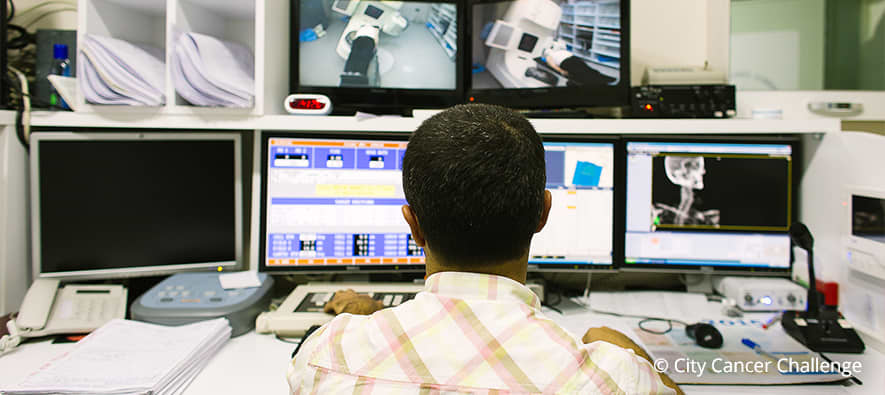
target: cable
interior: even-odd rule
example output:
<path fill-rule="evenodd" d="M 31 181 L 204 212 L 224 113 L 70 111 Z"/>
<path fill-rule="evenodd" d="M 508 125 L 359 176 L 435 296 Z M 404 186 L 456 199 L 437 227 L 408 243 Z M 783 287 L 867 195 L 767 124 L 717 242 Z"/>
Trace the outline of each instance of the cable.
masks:
<path fill-rule="evenodd" d="M 24 23 L 24 27 L 28 28 L 34 25 L 39 21 L 44 18 L 50 15 L 62 12 L 70 11 L 73 12 L 77 12 L 77 8 L 66 7 L 64 8 L 53 10 L 40 15 L 36 18 L 25 24 Z"/>
<path fill-rule="evenodd" d="M 610 315 L 625 318 L 636 318 L 640 319 L 639 328 L 644 331 L 655 334 L 666 334 L 672 330 L 672 324 L 675 323 L 685 326 L 690 325 L 683 321 L 675 319 L 667 318 L 644 316 L 618 313 L 596 310 L 591 307 L 590 309 L 593 313 Z M 668 329 L 664 331 L 656 331 L 648 329 L 643 326 L 643 323 L 657 321 L 666 322 L 668 325 Z"/>
<path fill-rule="evenodd" d="M 26 76 L 19 70 L 12 66 L 8 66 L 8 71 L 14 74 L 18 79 L 20 83 L 20 90 L 19 88 L 21 107 L 17 110 L 16 121 L 16 130 L 20 141 L 25 147 L 29 147 L 31 112 L 31 100 Z M 9 85 L 14 86 L 14 84 Z"/>
<path fill-rule="evenodd" d="M 8 0 L 7 2 L 9 5 L 9 13 L 7 17 L 7 22 L 11 21 L 15 15 L 16 10 L 15 9 L 14 1 L 12 0 Z"/>
<path fill-rule="evenodd" d="M 76 7 L 77 5 L 76 1 L 53 0 L 49 0 L 47 1 L 43 1 L 33 6 L 19 11 L 17 16 L 20 17 L 27 15 L 43 7 L 54 5 L 58 5 L 68 7 Z"/>
<path fill-rule="evenodd" d="M 19 329 L 15 322 L 15 319 L 10 319 L 6 324 L 9 334 L 4 336 L 0 337 L 0 356 L 10 351 L 19 345 L 22 339 L 22 337 Z"/>

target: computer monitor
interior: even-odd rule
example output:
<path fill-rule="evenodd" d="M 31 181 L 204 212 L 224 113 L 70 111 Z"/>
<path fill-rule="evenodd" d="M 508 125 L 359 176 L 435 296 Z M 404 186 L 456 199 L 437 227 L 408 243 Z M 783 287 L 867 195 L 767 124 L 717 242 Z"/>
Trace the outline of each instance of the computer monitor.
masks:
<path fill-rule="evenodd" d="M 539 108 L 629 105 L 630 72 L 629 67 L 629 0 L 588 0 L 575 3 L 561 0 L 476 0 L 471 2 L 469 34 L 470 53 L 467 101 L 500 104 L 518 108 Z"/>
<path fill-rule="evenodd" d="M 424 271 L 424 253 L 411 238 L 410 230 L 401 213 L 401 208 L 406 202 L 402 186 L 402 161 L 409 135 L 384 133 L 362 134 L 346 133 L 320 134 L 262 133 L 262 181 L 259 260 L 259 270 L 270 272 Z"/>
<path fill-rule="evenodd" d="M 465 8 L 463 2 L 452 0 L 371 1 L 367 0 L 291 0 L 290 89 L 292 93 L 320 93 L 331 97 L 334 113 L 347 114 L 357 110 L 373 112 L 406 112 L 415 108 L 445 108 L 463 101 L 463 36 Z"/>
<path fill-rule="evenodd" d="M 763 141 L 710 139 L 632 139 L 626 142 L 626 213 L 623 269 L 635 269 L 698 272 L 748 272 L 787 275 L 791 266 L 791 252 L 788 231 L 794 217 L 796 182 L 792 158 L 796 155 L 797 140 Z"/>
<path fill-rule="evenodd" d="M 408 134 L 307 133 L 296 136 L 284 133 L 264 133 L 262 139 L 262 183 L 259 269 L 267 272 L 424 271 L 424 250 L 415 244 L 400 209 L 406 202 L 402 186 L 402 159 L 407 146 Z M 530 271 L 545 271 L 611 269 L 614 258 L 614 213 L 615 145 L 613 141 L 575 136 L 544 136 L 545 156 L 547 163 L 547 187 L 553 195 L 553 206 L 545 229 L 534 237 L 530 252 Z"/>
<path fill-rule="evenodd" d="M 616 140 L 594 139 L 576 135 L 543 135 L 545 153 L 547 181 L 546 188 L 552 193 L 552 206 L 545 228 L 533 237 L 529 255 L 529 271 L 607 270 L 612 268 L 617 249 L 613 235 L 617 234 L 615 225 L 616 197 L 616 180 L 615 152 Z"/>
<path fill-rule="evenodd" d="M 30 148 L 33 269 L 36 277 L 68 279 L 100 279 L 157 275 L 196 270 L 237 269 L 242 261 L 242 196 L 240 135 L 229 133 L 202 133 L 144 132 L 102 133 L 39 132 L 33 134 Z"/>

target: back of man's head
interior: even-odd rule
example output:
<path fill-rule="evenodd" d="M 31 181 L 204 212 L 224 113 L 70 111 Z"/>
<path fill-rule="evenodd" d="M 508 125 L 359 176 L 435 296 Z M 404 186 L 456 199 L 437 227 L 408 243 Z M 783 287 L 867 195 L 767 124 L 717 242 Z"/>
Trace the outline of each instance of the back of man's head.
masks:
<path fill-rule="evenodd" d="M 471 104 L 455 106 L 424 121 L 410 138 L 403 164 L 403 186 L 407 200 L 434 255 L 451 265 L 466 266 L 489 264 L 518 258 L 527 253 L 531 238 L 539 223 L 544 206 L 544 190 L 546 182 L 544 151 L 541 139 L 527 119 L 512 110 L 492 105 Z"/>

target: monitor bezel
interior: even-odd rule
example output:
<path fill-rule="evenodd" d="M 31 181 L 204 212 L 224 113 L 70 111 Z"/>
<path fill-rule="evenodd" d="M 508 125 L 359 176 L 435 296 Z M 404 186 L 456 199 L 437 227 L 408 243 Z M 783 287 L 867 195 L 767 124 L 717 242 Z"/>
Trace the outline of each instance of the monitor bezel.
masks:
<path fill-rule="evenodd" d="M 465 101 L 501 105 L 517 109 L 539 109 L 630 106 L 631 71 L 630 64 L 630 0 L 620 0 L 621 30 L 620 63 L 621 79 L 617 85 L 594 86 L 590 88 L 574 87 L 512 89 L 474 89 L 472 85 L 472 57 L 474 41 L 472 28 L 474 21 L 473 7 L 481 4 L 511 2 L 516 0 L 469 0 L 468 18 L 465 39 L 466 51 L 464 64 L 465 86 Z"/>
<path fill-rule="evenodd" d="M 210 132 L 206 133 L 180 132 L 124 132 L 118 131 L 104 132 L 90 131 L 58 131 L 36 132 L 31 135 L 30 152 L 31 232 L 32 278 L 54 278 L 64 280 L 78 280 L 124 278 L 155 276 L 172 274 L 180 272 L 216 270 L 238 270 L 244 267 L 244 256 L 242 152 L 242 141 L 239 133 Z M 40 159 L 40 143 L 44 141 L 78 142 L 121 141 L 229 141 L 233 143 L 234 169 L 233 179 L 234 191 L 234 245 L 235 259 L 231 261 L 205 262 L 197 263 L 147 266 L 136 268 L 124 268 L 85 270 L 61 272 L 43 272 L 41 262 L 40 177 L 39 167 Z"/>
<path fill-rule="evenodd" d="M 266 262 L 267 240 L 267 201 L 268 157 L 269 139 L 274 138 L 357 140 L 401 141 L 406 143 L 413 132 L 384 132 L 330 131 L 300 131 L 296 132 L 261 132 L 260 145 L 260 192 L 258 196 L 259 212 L 259 220 L 257 268 L 259 272 L 266 272 L 270 274 L 331 274 L 354 273 L 421 273 L 425 272 L 425 264 L 395 264 L 351 265 L 295 266 L 269 267 Z"/>
<path fill-rule="evenodd" d="M 533 263 L 529 256 L 528 273 L 589 272 L 616 272 L 619 262 L 623 261 L 623 238 L 617 236 L 623 232 L 623 222 L 621 213 L 623 212 L 623 195 L 624 189 L 620 185 L 624 164 L 624 156 L 619 154 L 623 151 L 621 145 L 623 140 L 617 135 L 591 135 L 581 134 L 547 133 L 538 131 L 543 143 L 585 143 L 612 144 L 613 153 L 613 195 L 612 216 L 612 263 L 607 265 L 601 264 L 548 263 Z"/>
<path fill-rule="evenodd" d="M 799 184 L 801 177 L 801 166 L 796 165 L 797 161 L 802 162 L 802 150 L 801 139 L 794 135 L 729 135 L 700 134 L 691 136 L 683 135 L 639 135 L 624 137 L 622 153 L 625 166 L 628 155 L 627 149 L 628 143 L 697 143 L 730 144 L 778 144 L 791 146 L 791 161 L 793 161 L 791 179 L 791 210 L 790 217 L 794 222 L 799 216 Z M 622 247 L 622 259 L 619 263 L 618 270 L 626 272 L 649 272 L 687 274 L 705 274 L 720 275 L 727 274 L 765 276 L 789 277 L 792 272 L 794 261 L 791 242 L 789 266 L 782 268 L 766 268 L 742 266 L 700 265 L 675 265 L 642 263 L 626 264 L 626 230 L 627 168 L 623 170 L 621 182 L 625 185 L 623 197 L 624 210 L 621 215 L 621 220 L 624 225 L 623 230 L 619 235 Z M 777 233 L 788 234 L 788 232 L 772 232 Z"/>
<path fill-rule="evenodd" d="M 465 2 L 457 0 L 406 0 L 421 3 L 448 3 L 455 4 L 458 21 L 457 26 L 457 46 L 454 69 L 455 75 L 455 85 L 453 89 L 417 89 L 368 87 L 362 88 L 301 85 L 300 80 L 300 46 L 299 34 L 300 28 L 299 19 L 301 0 L 290 0 L 289 53 L 289 89 L 291 93 L 325 94 L 333 104 L 332 115 L 351 115 L 357 111 L 373 113 L 389 113 L 409 115 L 413 109 L 440 109 L 463 103 L 465 82 L 464 65 L 466 58 L 465 43 L 467 11 Z"/>

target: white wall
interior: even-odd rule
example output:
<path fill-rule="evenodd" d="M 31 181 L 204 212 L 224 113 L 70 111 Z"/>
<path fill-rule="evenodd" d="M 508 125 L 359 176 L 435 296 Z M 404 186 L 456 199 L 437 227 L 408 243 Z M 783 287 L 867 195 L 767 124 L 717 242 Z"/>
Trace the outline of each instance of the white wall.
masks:
<path fill-rule="evenodd" d="M 729 0 L 632 0 L 631 5 L 631 86 L 640 85 L 647 66 L 703 66 L 705 61 L 709 61 L 710 67 L 728 73 L 729 45 Z"/>
<path fill-rule="evenodd" d="M 18 141 L 15 135 L 14 126 L 0 126 L 0 316 L 18 310 L 31 278 L 29 252 L 30 233 L 28 224 L 27 185 L 27 154 L 25 149 Z"/>

